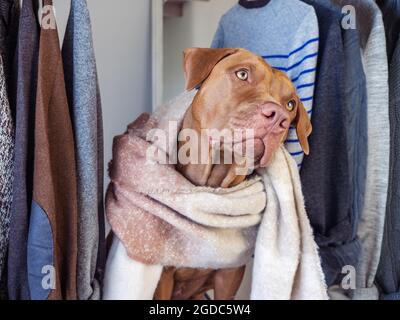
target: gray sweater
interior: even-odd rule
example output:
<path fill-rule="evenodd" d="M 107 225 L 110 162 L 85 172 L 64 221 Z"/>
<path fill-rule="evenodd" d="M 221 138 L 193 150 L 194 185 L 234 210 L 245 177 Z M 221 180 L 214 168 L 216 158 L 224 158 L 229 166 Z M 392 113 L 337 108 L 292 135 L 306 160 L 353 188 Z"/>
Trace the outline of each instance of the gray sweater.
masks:
<path fill-rule="evenodd" d="M 86 0 L 72 0 L 71 9 L 63 45 L 63 59 L 65 75 L 65 80 L 74 133 L 76 158 L 78 197 L 78 242 L 77 265 L 77 283 L 78 299 L 83 300 L 91 299 L 99 301 L 102 275 L 104 269 L 105 251 L 103 196 L 103 133 L 101 103 L 98 82 L 96 64 L 94 53 L 90 18 Z"/>
<path fill-rule="evenodd" d="M 365 197 L 360 223 L 357 232 L 362 244 L 362 250 L 359 263 L 356 269 L 357 273 L 357 288 L 353 293 L 353 299 L 378 299 L 378 292 L 374 282 L 380 256 L 386 208 L 389 171 L 389 150 L 390 146 L 389 117 L 388 68 L 385 33 L 381 12 L 373 0 L 333 0 L 341 6 L 351 4 L 356 8 L 357 18 L 357 27 L 360 34 L 361 46 L 363 53 L 363 60 L 367 83 L 368 99 L 367 115 L 368 119 L 368 152 Z"/>

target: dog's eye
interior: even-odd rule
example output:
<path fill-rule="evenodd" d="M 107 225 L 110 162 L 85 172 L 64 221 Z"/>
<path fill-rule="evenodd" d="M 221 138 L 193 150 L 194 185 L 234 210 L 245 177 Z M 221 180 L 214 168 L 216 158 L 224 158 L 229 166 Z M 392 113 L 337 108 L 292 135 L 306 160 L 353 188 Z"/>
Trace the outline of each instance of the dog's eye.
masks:
<path fill-rule="evenodd" d="M 295 109 L 296 105 L 296 100 L 293 99 L 291 100 L 287 103 L 287 108 L 289 111 L 293 111 Z"/>
<path fill-rule="evenodd" d="M 236 74 L 237 78 L 243 81 L 246 81 L 248 78 L 248 71 L 246 70 L 240 70 L 236 72 Z"/>

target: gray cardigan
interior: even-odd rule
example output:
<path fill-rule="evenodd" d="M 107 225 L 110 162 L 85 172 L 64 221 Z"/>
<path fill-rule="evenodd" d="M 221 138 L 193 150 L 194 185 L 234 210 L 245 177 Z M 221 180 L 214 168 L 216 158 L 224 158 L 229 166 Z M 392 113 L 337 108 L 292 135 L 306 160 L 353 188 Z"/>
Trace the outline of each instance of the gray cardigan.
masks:
<path fill-rule="evenodd" d="M 103 133 L 101 105 L 91 29 L 91 24 L 86 0 L 72 0 L 71 9 L 63 45 L 63 58 L 66 88 L 74 132 L 78 186 L 78 234 L 77 287 L 79 300 L 100 299 L 100 290 L 105 258 L 105 248 L 103 198 Z"/>
<path fill-rule="evenodd" d="M 381 12 L 373 0 L 333 0 L 341 6 L 351 4 L 356 8 L 357 18 L 357 27 L 359 31 L 363 56 L 364 68 L 367 82 L 368 102 L 367 112 L 368 124 L 368 151 L 366 181 L 365 198 L 359 226 L 357 232 L 362 244 L 362 249 L 359 263 L 356 268 L 357 274 L 356 289 L 353 293 L 353 299 L 378 299 L 378 292 L 374 282 L 380 256 L 386 208 L 389 171 L 389 151 L 390 147 L 389 116 L 388 67 L 385 33 Z"/>

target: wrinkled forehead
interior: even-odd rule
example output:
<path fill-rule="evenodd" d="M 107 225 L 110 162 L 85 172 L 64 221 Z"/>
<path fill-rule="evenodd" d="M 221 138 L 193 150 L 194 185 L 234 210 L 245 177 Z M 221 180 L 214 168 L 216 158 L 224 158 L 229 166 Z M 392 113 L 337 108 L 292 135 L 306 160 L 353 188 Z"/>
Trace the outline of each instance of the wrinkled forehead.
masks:
<path fill-rule="evenodd" d="M 282 95 L 286 96 L 290 96 L 294 94 L 296 94 L 296 89 L 294 85 L 287 75 L 281 71 L 273 68 L 274 80 L 272 84 L 272 85 L 274 89 L 282 94 Z"/>
<path fill-rule="evenodd" d="M 272 68 L 260 57 L 244 49 L 239 49 L 238 51 L 220 61 L 215 67 L 219 72 L 221 69 L 230 70 L 228 69 L 242 68 L 244 67 L 250 69 L 250 71 L 255 72 L 266 73 L 264 74 L 272 75 Z"/>

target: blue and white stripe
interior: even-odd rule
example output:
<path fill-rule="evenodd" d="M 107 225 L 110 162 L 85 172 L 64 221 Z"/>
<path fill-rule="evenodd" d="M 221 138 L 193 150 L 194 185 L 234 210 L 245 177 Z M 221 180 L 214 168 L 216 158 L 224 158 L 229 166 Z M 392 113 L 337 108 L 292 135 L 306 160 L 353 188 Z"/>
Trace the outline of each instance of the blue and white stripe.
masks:
<path fill-rule="evenodd" d="M 315 82 L 318 53 L 318 49 L 319 37 L 313 37 L 298 46 L 292 51 L 287 54 L 282 54 L 264 55 L 263 57 L 272 67 L 285 72 L 295 85 L 299 96 L 310 118 L 311 118 L 314 95 Z M 291 127 L 285 145 L 289 152 L 295 159 L 300 168 L 305 153 L 303 152 L 296 134 L 295 129 Z"/>

